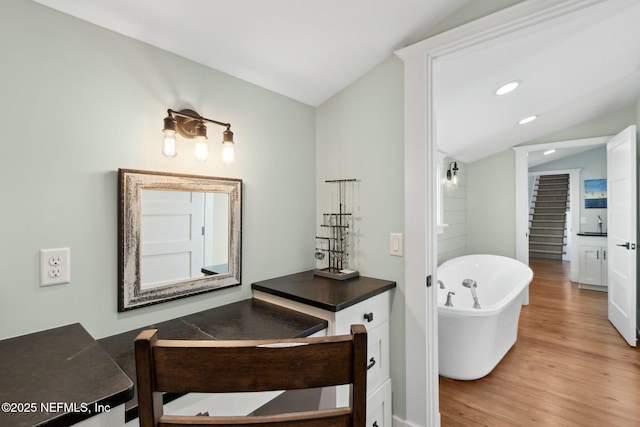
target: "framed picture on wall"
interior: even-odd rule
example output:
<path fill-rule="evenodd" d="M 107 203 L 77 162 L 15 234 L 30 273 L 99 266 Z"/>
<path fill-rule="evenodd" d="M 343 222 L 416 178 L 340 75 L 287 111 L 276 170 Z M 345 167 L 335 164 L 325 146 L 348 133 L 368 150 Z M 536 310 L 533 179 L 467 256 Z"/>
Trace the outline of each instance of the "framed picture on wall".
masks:
<path fill-rule="evenodd" d="M 607 179 L 593 179 L 591 180 L 584 180 L 584 202 L 585 208 L 607 208 Z"/>

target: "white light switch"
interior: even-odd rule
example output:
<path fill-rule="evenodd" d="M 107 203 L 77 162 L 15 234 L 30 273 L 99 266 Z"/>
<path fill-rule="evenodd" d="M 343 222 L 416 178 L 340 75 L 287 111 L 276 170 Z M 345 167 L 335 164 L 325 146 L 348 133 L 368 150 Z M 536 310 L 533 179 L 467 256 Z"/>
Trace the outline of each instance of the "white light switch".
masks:
<path fill-rule="evenodd" d="M 390 255 L 395 256 L 403 256 L 403 234 L 399 233 L 390 233 Z"/>

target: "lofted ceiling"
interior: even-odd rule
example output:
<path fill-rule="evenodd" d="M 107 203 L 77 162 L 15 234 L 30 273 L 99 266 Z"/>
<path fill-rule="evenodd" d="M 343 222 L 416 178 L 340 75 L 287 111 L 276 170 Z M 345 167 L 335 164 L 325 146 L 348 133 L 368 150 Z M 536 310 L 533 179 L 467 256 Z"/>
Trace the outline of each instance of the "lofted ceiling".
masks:
<path fill-rule="evenodd" d="M 395 50 L 416 41 L 418 36 L 470 1 L 467 0 L 179 0 L 33 0 L 62 12 L 163 49 L 307 104 L 317 106 L 344 88 L 390 56 Z"/>
<path fill-rule="evenodd" d="M 438 149 L 453 158 L 468 163 L 517 145 L 602 116 L 615 111 L 639 103 L 640 96 L 640 0 L 609 0 L 586 8 L 569 16 L 546 21 L 500 38 L 472 46 L 437 60 L 434 66 L 434 100 Z M 501 85 L 514 80 L 521 81 L 517 90 L 499 97 L 494 92 Z M 529 115 L 537 115 L 538 119 L 525 125 L 517 125 L 518 121 Z"/>
<path fill-rule="evenodd" d="M 470 0 L 321 0 L 183 0 L 179 2 L 166 0 L 33 0 L 59 11 L 155 46 L 312 106 L 319 105 L 387 58 L 396 50 L 419 40 L 419 36 L 466 4 Z M 438 149 L 457 160 L 469 163 L 506 149 L 638 103 L 640 94 L 640 0 L 605 0 L 567 16 L 545 21 L 511 34 L 463 49 L 434 61 L 434 99 Z M 521 81 L 520 88 L 500 98 L 493 93 L 500 85 L 513 80 Z M 531 114 L 538 115 L 537 120 L 526 125 L 517 125 L 518 120 Z"/>

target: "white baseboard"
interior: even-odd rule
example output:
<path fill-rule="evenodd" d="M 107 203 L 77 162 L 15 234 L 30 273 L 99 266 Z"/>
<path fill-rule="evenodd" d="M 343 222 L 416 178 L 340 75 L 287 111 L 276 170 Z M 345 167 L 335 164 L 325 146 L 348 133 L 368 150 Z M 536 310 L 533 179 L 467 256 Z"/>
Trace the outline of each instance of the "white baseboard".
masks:
<path fill-rule="evenodd" d="M 425 427 L 423 426 L 419 426 L 411 423 L 405 420 L 403 420 L 396 416 L 392 416 L 392 427 Z M 438 412 L 438 416 L 437 418 L 438 422 L 438 426 L 440 426 L 440 415 Z"/>
<path fill-rule="evenodd" d="M 409 427 L 410 425 L 405 421 L 401 419 L 396 416 L 393 416 L 392 419 L 392 427 Z"/>

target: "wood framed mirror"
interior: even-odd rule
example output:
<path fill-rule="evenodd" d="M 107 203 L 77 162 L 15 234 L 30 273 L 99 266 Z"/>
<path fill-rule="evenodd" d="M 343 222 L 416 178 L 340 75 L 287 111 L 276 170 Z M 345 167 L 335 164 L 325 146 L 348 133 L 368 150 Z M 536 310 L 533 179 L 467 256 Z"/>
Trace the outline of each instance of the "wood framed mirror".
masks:
<path fill-rule="evenodd" d="M 122 312 L 150 305 L 241 284 L 241 242 L 242 180 L 235 179 L 124 169 L 119 169 L 118 206 L 118 311 Z"/>

